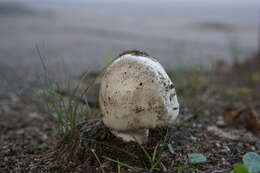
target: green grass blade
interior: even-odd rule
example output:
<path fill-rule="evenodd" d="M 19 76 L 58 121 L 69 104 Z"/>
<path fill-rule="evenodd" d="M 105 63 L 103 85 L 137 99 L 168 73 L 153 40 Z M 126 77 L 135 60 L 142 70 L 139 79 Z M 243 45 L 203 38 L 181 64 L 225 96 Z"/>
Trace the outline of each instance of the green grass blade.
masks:
<path fill-rule="evenodd" d="M 136 168 L 125 163 L 121 162 L 117 160 L 115 160 L 111 158 L 105 156 L 101 156 L 105 159 L 111 161 L 120 165 L 128 168 L 137 172 L 141 170 L 137 168 Z"/>

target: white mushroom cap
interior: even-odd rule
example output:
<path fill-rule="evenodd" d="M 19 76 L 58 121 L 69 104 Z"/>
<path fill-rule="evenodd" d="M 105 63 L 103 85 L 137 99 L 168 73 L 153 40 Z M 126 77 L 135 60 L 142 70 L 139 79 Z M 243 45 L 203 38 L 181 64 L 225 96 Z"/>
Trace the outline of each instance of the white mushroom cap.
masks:
<path fill-rule="evenodd" d="M 153 58 L 147 57 L 145 53 L 135 51 L 128 54 L 123 54 L 112 63 L 107 69 L 104 74 L 101 84 L 99 100 L 100 105 L 103 116 L 102 118 L 105 125 L 111 129 L 113 134 L 122 138 L 123 140 L 128 141 L 137 140 L 142 143 L 146 141 L 148 136 L 148 130 L 146 129 L 165 126 L 173 123 L 179 112 L 179 105 L 174 86 L 161 64 Z"/>

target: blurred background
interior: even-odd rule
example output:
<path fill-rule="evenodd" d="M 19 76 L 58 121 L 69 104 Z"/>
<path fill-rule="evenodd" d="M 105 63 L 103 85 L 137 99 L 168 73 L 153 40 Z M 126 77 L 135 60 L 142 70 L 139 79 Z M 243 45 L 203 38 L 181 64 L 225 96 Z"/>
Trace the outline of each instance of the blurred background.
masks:
<path fill-rule="evenodd" d="M 230 64 L 235 61 L 243 61 L 257 51 L 260 16 L 260 0 L 238 0 L 234 1 L 228 0 L 163 0 L 159 1 L 153 0 L 47 0 L 0 0 L 0 70 L 2 80 L 0 86 L 1 92 L 6 92 L 6 89 L 24 89 L 29 88 L 33 85 L 38 73 L 42 72 L 40 59 L 35 47 L 39 47 L 41 54 L 45 57 L 46 63 L 53 76 L 59 77 L 62 73 L 61 64 L 65 64 L 72 76 L 77 76 L 86 71 L 99 72 L 106 56 L 114 56 L 126 49 L 139 49 L 147 52 L 158 59 L 167 70 L 172 70 L 180 68 L 204 67 L 209 68 L 215 62 L 220 60 Z"/>

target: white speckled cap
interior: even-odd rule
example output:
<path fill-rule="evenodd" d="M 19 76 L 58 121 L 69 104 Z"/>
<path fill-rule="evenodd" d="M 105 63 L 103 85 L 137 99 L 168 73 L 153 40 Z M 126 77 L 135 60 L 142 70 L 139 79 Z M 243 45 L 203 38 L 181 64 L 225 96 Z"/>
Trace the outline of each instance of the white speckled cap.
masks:
<path fill-rule="evenodd" d="M 114 61 L 107 69 L 104 74 L 101 84 L 99 99 L 101 109 L 103 116 L 102 118 L 105 125 L 111 129 L 113 133 L 127 141 L 135 138 L 143 143 L 146 139 L 148 134 L 146 129 L 170 125 L 177 118 L 179 111 L 179 105 L 174 86 L 164 69 L 158 61 L 153 58 L 145 56 L 137 56 L 130 53 L 128 54 L 124 54 Z M 130 134 L 135 137 L 125 137 L 124 134 Z"/>

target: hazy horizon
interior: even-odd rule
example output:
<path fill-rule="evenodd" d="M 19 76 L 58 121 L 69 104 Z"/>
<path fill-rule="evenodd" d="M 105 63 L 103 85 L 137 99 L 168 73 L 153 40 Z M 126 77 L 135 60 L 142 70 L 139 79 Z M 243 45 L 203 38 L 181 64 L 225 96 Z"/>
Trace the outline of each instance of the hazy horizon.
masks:
<path fill-rule="evenodd" d="M 0 50 L 5 58 L 8 54 L 8 59 L 3 58 L 2 61 L 11 65 L 36 63 L 34 52 L 34 44 L 40 42 L 46 44 L 46 53 L 49 58 L 53 57 L 57 58 L 60 56 L 67 58 L 68 62 L 77 64 L 82 67 L 77 69 L 79 72 L 87 66 L 91 68 L 93 64 L 102 64 L 102 60 L 105 50 L 110 49 L 115 54 L 123 50 L 130 49 L 141 49 L 149 52 L 155 56 L 159 57 L 162 64 L 169 68 L 180 66 L 207 65 L 219 59 L 226 60 L 228 63 L 232 61 L 230 49 L 230 44 L 236 42 L 242 60 L 257 50 L 257 37 L 259 21 L 258 14 L 258 9 L 260 2 L 253 0 L 245 2 L 240 0 L 235 3 L 228 1 L 210 1 L 200 0 L 193 4 L 191 0 L 159 1 L 144 1 L 140 2 L 127 0 L 122 1 L 114 0 L 110 1 L 100 0 L 87 0 L 89 1 L 77 0 L 72 1 L 66 0 L 47 0 L 43 1 L 27 0 L 0 0 L 0 11 L 2 23 L 0 30 L 1 39 L 0 46 Z M 18 50 L 15 52 L 10 50 Z"/>
<path fill-rule="evenodd" d="M 179 68 L 209 67 L 217 61 L 221 60 L 229 64 L 238 58 L 241 62 L 256 52 L 258 45 L 258 27 L 260 19 L 259 11 L 260 1 L 253 0 L 245 1 L 240 0 L 235 3 L 230 1 L 218 0 L 209 1 L 203 0 L 196 1 L 186 0 L 164 1 L 146 0 L 140 2 L 136 0 L 114 0 L 110 1 L 100 0 L 43 0 L 0 0 L 0 17 L 1 21 L 0 30 L 0 65 L 7 75 L 14 73 L 21 79 L 33 82 L 35 76 L 39 71 L 41 64 L 35 49 L 36 43 L 45 57 L 50 71 L 53 76 L 62 77 L 60 66 L 62 59 L 67 64 L 73 76 L 78 76 L 87 70 L 98 72 L 102 68 L 105 56 L 115 56 L 124 50 L 139 49 L 147 52 L 158 59 L 167 70 L 172 70 Z"/>
<path fill-rule="evenodd" d="M 51 10 L 56 12 L 61 11 L 87 12 L 108 14 L 114 16 L 128 17 L 137 18 L 135 17 L 144 18 L 180 18 L 180 20 L 184 20 L 207 21 L 207 20 L 226 23 L 242 25 L 258 26 L 260 21 L 260 1 L 256 0 L 250 0 L 246 1 L 242 0 L 233 1 L 219 0 L 213 0 L 209 1 L 205 0 L 199 0 L 195 3 L 191 0 L 164 0 L 160 1 L 152 0 L 145 0 L 141 1 L 133 0 L 87 0 L 89 1 L 81 0 L 47 0 L 43 1 L 27 0 L 0 0 L 0 2 L 12 3 L 16 2 L 26 6 L 40 10 Z"/>

